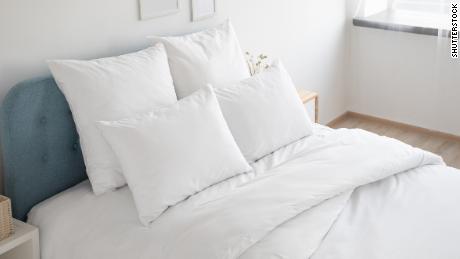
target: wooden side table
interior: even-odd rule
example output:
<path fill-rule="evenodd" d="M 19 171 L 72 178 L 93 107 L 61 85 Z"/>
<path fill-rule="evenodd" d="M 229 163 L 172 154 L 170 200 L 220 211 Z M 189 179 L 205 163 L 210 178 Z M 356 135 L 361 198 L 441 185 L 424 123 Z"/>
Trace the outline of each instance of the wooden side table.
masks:
<path fill-rule="evenodd" d="M 14 227 L 14 233 L 9 237 L 1 241 L 0 242 L 0 259 L 40 259 L 39 239 L 39 235 L 38 228 L 29 224 L 13 219 Z"/>
<path fill-rule="evenodd" d="M 301 89 L 298 91 L 299 96 L 304 104 L 306 104 L 311 101 L 314 100 L 315 108 L 315 123 L 319 123 L 319 94 L 315 92 L 314 92 Z"/>

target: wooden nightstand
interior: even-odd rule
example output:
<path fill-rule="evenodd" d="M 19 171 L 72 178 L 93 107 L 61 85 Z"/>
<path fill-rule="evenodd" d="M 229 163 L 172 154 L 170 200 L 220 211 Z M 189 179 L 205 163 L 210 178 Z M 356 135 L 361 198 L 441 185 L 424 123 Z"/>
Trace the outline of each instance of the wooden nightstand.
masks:
<path fill-rule="evenodd" d="M 28 224 L 15 219 L 13 219 L 14 227 L 14 233 L 9 237 L 1 241 L 0 242 L 0 259 L 40 259 L 39 240 L 39 234 L 38 229 L 34 226 Z"/>
<path fill-rule="evenodd" d="M 314 100 L 315 108 L 315 123 L 318 123 L 319 121 L 319 97 L 318 93 L 301 89 L 298 91 L 299 96 L 304 104 L 306 104 L 311 101 Z"/>

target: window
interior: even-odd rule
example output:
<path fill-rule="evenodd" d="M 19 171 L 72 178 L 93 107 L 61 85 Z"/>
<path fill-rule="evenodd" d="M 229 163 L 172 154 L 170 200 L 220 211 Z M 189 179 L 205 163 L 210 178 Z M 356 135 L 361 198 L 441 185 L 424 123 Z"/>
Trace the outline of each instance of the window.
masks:
<path fill-rule="evenodd" d="M 358 15 L 354 20 L 354 25 L 359 26 L 369 27 L 389 30 L 402 31 L 414 33 L 433 35 L 441 35 L 445 36 L 449 34 L 450 21 L 449 16 L 451 1 L 447 0 L 366 0 L 358 13 Z"/>
<path fill-rule="evenodd" d="M 396 10 L 405 11 L 420 12 L 418 13 L 433 14 L 448 15 L 450 10 L 450 1 L 442 0 L 396 0 L 393 4 L 392 8 Z"/>

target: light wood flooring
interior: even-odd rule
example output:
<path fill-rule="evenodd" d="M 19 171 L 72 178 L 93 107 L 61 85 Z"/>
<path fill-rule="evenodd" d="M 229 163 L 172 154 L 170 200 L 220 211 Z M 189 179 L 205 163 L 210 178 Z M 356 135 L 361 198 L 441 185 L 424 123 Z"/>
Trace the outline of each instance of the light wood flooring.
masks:
<path fill-rule="evenodd" d="M 397 123 L 354 113 L 347 113 L 347 114 L 328 125 L 333 128 L 359 128 L 379 134 L 397 139 L 419 148 L 427 150 L 442 156 L 448 165 L 460 169 L 460 137 L 451 136 L 446 134 L 435 132 L 407 125 Z"/>

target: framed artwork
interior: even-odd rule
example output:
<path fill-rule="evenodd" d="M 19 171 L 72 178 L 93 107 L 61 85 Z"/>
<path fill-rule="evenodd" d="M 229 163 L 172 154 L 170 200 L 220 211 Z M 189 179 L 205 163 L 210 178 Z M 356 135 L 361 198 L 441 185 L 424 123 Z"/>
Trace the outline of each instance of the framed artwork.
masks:
<path fill-rule="evenodd" d="M 192 0 L 192 20 L 194 21 L 198 21 L 206 19 L 211 17 L 215 14 L 216 10 L 216 4 L 215 0 Z"/>
<path fill-rule="evenodd" d="M 180 0 L 139 0 L 140 10 L 140 19 L 145 20 L 165 16 L 177 13 L 180 11 Z"/>

